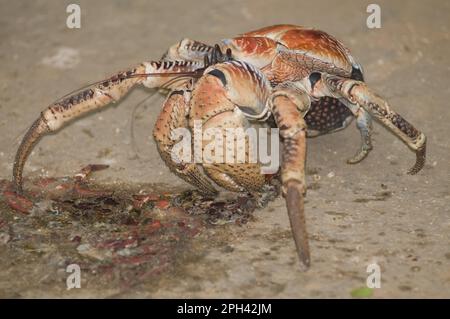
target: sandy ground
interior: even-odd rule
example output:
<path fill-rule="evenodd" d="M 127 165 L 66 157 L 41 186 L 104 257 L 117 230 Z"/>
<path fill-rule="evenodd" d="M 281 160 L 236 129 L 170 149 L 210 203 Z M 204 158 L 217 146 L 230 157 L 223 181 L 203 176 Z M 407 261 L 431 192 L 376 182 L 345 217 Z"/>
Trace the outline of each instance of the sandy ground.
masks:
<path fill-rule="evenodd" d="M 334 297 L 349 298 L 354 290 L 365 286 L 367 266 L 374 261 L 381 266 L 382 278 L 381 288 L 373 290 L 373 297 L 450 298 L 450 143 L 448 137 L 450 118 L 449 98 L 450 50 L 450 3 L 446 1 L 376 1 L 382 7 L 382 28 L 371 30 L 366 27 L 366 5 L 373 1 L 203 1 L 80 1 L 82 12 L 81 29 L 69 29 L 65 26 L 67 1 L 0 1 L 0 179 L 10 179 L 13 157 L 20 137 L 42 109 L 60 96 L 142 61 L 159 58 L 166 48 L 183 37 L 195 38 L 209 43 L 263 26 L 279 23 L 289 23 L 313 26 L 333 34 L 348 46 L 364 67 L 366 82 L 389 100 L 396 110 L 428 136 L 428 159 L 424 170 L 414 177 L 404 174 L 414 160 L 414 155 L 400 142 L 379 125 L 375 126 L 374 149 L 367 159 L 353 167 L 344 163 L 355 152 L 359 144 L 359 134 L 353 125 L 340 133 L 309 140 L 307 165 L 309 169 L 308 183 L 315 186 L 308 191 L 306 209 L 312 249 L 312 268 L 306 273 L 300 273 L 283 200 L 279 198 L 254 214 L 256 218 L 241 226 L 208 227 L 205 235 L 194 237 L 182 247 L 190 257 L 173 255 L 174 265 L 170 270 L 147 275 L 132 289 L 124 290 L 109 283 L 96 282 L 96 276 L 83 277 L 81 289 L 66 290 L 62 264 L 47 264 L 48 258 L 42 242 L 28 255 L 17 257 L 19 236 L 37 230 L 28 228 L 26 218 L 1 207 L 0 218 L 11 222 L 8 227 L 25 232 L 6 239 L 7 228 L 1 228 L 3 239 L 0 247 L 0 297 L 107 297 L 111 296 L 130 297 Z M 131 145 L 129 131 L 132 107 L 150 93 L 144 89 L 137 89 L 119 104 L 72 124 L 56 135 L 44 138 L 31 156 L 24 174 L 28 177 L 72 175 L 88 163 L 107 163 L 111 168 L 95 174 L 95 182 L 112 185 L 116 182 L 132 184 L 147 183 L 162 185 L 169 190 L 189 187 L 169 172 L 156 151 L 150 132 L 162 99 L 147 103 L 139 112 L 135 127 L 140 157 L 136 157 Z M 55 64 L 55 56 L 62 51 L 71 58 L 62 65 Z M 54 245 L 51 236 L 44 245 Z M 72 247 L 73 255 L 77 255 L 76 246 Z"/>

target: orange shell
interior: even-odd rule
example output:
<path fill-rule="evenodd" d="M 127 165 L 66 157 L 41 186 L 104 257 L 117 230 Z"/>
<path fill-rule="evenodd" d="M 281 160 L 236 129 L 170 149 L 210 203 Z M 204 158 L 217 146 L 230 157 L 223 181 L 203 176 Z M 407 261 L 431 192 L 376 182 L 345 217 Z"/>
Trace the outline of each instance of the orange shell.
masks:
<path fill-rule="evenodd" d="M 266 37 L 278 42 L 290 49 L 305 52 L 309 55 L 325 62 L 331 63 L 338 67 L 351 72 L 352 66 L 355 62 L 348 49 L 343 46 L 339 41 L 330 35 L 322 31 L 295 25 L 275 25 L 246 33 L 242 36 L 247 37 Z"/>

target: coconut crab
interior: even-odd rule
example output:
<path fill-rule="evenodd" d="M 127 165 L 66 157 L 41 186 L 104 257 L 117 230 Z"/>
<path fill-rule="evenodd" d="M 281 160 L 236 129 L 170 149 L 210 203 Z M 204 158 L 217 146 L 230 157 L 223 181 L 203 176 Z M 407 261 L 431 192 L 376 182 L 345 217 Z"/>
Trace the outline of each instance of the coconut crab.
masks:
<path fill-rule="evenodd" d="M 346 128 L 354 117 L 361 136 L 361 144 L 357 153 L 346 162 L 350 164 L 358 163 L 366 157 L 372 148 L 371 137 L 373 117 L 399 138 L 416 153 L 416 163 L 407 173 L 415 174 L 423 168 L 426 155 L 426 137 L 392 109 L 387 102 L 371 90 L 364 82 L 362 69 L 349 52 L 339 41 L 322 31 L 293 25 L 276 25 L 246 33 L 234 38 L 224 40 L 214 46 L 188 39 L 183 40 L 169 48 L 160 61 L 145 62 L 68 96 L 50 105 L 32 125 L 23 138 L 16 155 L 13 170 L 13 185 L 17 194 L 22 194 L 22 176 L 25 162 L 33 147 L 42 136 L 61 129 L 66 123 L 118 100 L 139 84 L 152 89 L 167 89 L 168 93 L 153 131 L 158 150 L 163 160 L 175 174 L 205 193 L 214 194 L 221 188 L 236 192 L 249 192 L 261 196 L 270 191 L 270 175 L 261 173 L 261 163 L 199 163 L 174 160 L 172 151 L 177 141 L 171 134 L 175 128 L 193 129 L 194 121 L 201 121 L 204 128 L 244 128 L 262 126 L 278 128 L 283 147 L 280 177 L 282 194 L 285 198 L 294 239 L 302 268 L 307 269 L 311 263 L 304 214 L 306 138 L 334 132 Z"/>

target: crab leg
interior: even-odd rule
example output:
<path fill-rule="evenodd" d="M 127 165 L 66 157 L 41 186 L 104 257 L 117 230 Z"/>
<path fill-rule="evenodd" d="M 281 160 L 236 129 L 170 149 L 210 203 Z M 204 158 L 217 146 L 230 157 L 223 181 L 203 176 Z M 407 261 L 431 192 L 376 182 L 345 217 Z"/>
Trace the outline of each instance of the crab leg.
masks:
<path fill-rule="evenodd" d="M 347 100 L 342 98 L 341 102 L 348 107 L 356 118 L 356 126 L 360 133 L 361 138 L 361 142 L 360 147 L 356 154 L 352 157 L 347 160 L 347 164 L 355 164 L 361 162 L 369 153 L 372 149 L 372 143 L 371 139 L 372 129 L 372 118 L 369 112 L 368 112 L 363 108 L 358 105 L 354 105 Z"/>
<path fill-rule="evenodd" d="M 142 84 L 147 87 L 152 88 L 164 87 L 165 84 L 169 83 L 166 87 L 172 88 L 186 85 L 186 80 L 181 82 L 174 82 L 182 75 L 186 75 L 193 74 L 202 67 L 202 63 L 198 62 L 184 61 L 166 61 L 162 62 L 145 62 L 130 70 L 118 73 L 108 79 L 93 85 L 83 90 L 77 92 L 51 105 L 41 113 L 40 117 L 35 121 L 24 136 L 16 154 L 13 169 L 13 184 L 18 192 L 22 192 L 22 179 L 23 169 L 27 158 L 35 145 L 42 136 L 58 130 L 69 122 L 78 118 L 92 111 L 97 110 L 108 105 L 112 102 L 116 102 L 125 95 L 137 84 Z"/>
<path fill-rule="evenodd" d="M 302 270 L 307 270 L 310 265 L 310 256 L 308 238 L 306 227 L 304 211 L 304 197 L 306 193 L 305 172 L 306 148 L 306 125 L 304 116 L 310 105 L 309 97 L 305 93 L 298 90 L 286 88 L 276 89 L 272 97 L 272 112 L 280 132 L 284 144 L 281 172 L 282 186 L 282 193 L 285 198 L 291 226 L 299 258 L 301 262 Z"/>
<path fill-rule="evenodd" d="M 387 102 L 375 93 L 363 82 L 330 75 L 324 75 L 325 84 L 333 93 L 338 94 L 347 99 L 350 103 L 358 105 L 362 107 L 378 120 L 405 143 L 408 147 L 416 153 L 416 161 L 413 167 L 408 170 L 408 174 L 412 175 L 418 173 L 424 166 L 426 158 L 426 136 L 397 113 L 391 109 Z"/>
<path fill-rule="evenodd" d="M 361 142 L 360 147 L 357 153 L 353 157 L 348 159 L 347 162 L 349 164 L 355 164 L 361 162 L 365 158 L 366 158 L 369 153 L 372 149 L 371 135 L 372 129 L 372 120 L 370 115 L 364 108 L 359 108 L 356 115 L 356 125 L 360 133 L 361 137 Z"/>

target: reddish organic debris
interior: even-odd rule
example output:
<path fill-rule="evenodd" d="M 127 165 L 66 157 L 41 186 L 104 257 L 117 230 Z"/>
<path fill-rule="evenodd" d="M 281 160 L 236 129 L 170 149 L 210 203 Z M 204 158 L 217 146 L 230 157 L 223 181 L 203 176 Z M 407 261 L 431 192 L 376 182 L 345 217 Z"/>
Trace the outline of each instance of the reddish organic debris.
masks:
<path fill-rule="evenodd" d="M 6 202 L 9 206 L 15 210 L 25 214 L 29 214 L 33 206 L 33 202 L 24 196 L 12 191 L 6 191 L 6 189 L 3 193 Z"/>
<path fill-rule="evenodd" d="M 156 202 L 155 206 L 160 209 L 166 209 L 170 206 L 170 202 L 166 200 L 161 200 L 157 202 Z"/>
<path fill-rule="evenodd" d="M 39 258 L 48 258 L 37 261 L 41 264 L 56 265 L 51 256 L 61 256 L 67 265 L 74 263 L 79 264 L 83 271 L 110 283 L 119 284 L 122 289 L 128 289 L 139 284 L 146 278 L 153 278 L 171 269 L 178 259 L 185 255 L 192 240 L 207 229 L 208 225 L 234 222 L 247 220 L 255 207 L 251 199 L 243 197 L 233 201 L 215 201 L 211 198 L 206 198 L 194 191 L 179 193 L 146 192 L 142 189 L 106 189 L 102 186 L 89 184 L 88 181 L 79 182 L 76 177 L 66 178 L 42 178 L 28 181 L 31 186 L 27 193 L 31 200 L 10 190 L 10 182 L 0 180 L 0 184 L 3 188 L 0 204 L 13 209 L 0 211 L 0 227 L 8 225 L 8 232 L 15 233 L 13 249 L 24 258 L 33 252 L 40 251 L 40 247 L 52 247 L 57 251 Z M 18 211 L 28 213 L 35 206 L 34 214 L 18 221 L 11 217 L 16 216 Z"/>
<path fill-rule="evenodd" d="M 73 191 L 76 196 L 81 197 L 93 197 L 110 196 L 111 194 L 111 192 L 109 192 L 94 190 L 83 187 L 77 184 L 75 184 L 73 188 Z"/>
<path fill-rule="evenodd" d="M 55 178 L 40 178 L 33 181 L 33 183 L 34 185 L 40 188 L 46 188 L 50 185 L 55 183 L 58 180 Z"/>
<path fill-rule="evenodd" d="M 160 195 L 152 194 L 139 194 L 137 195 L 133 195 L 133 199 L 134 199 L 133 203 L 133 207 L 137 209 L 141 209 L 143 206 L 149 202 L 154 202 L 160 199 Z"/>
<path fill-rule="evenodd" d="M 110 166 L 109 165 L 99 164 L 89 164 L 81 169 L 81 171 L 75 175 L 75 179 L 78 181 L 82 181 L 86 179 L 94 172 L 106 169 Z"/>

